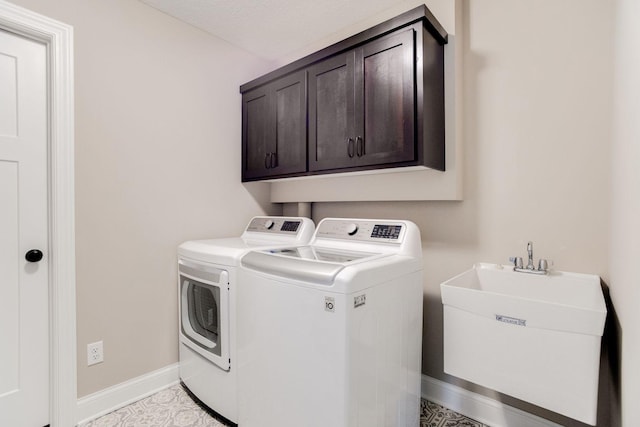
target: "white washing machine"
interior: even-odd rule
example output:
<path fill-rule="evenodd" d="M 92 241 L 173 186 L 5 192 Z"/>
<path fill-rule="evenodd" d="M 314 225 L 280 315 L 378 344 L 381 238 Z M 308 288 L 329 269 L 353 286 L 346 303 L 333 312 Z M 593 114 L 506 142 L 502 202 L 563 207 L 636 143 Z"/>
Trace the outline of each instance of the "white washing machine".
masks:
<path fill-rule="evenodd" d="M 242 285 L 238 291 L 238 348 L 239 426 L 244 427 L 298 426 L 311 427 L 419 426 L 423 285 L 421 239 L 417 226 L 410 221 L 345 219 L 323 219 L 317 227 L 314 237 L 308 246 L 252 251 L 242 257 L 239 275 Z"/>
<path fill-rule="evenodd" d="M 185 242 L 178 247 L 179 295 L 179 374 L 182 381 L 193 394 L 214 411 L 233 423 L 238 423 L 236 339 L 236 294 L 241 284 L 236 276 L 240 257 L 250 250 L 307 244 L 313 235 L 314 223 L 308 218 L 274 217 L 254 217 L 240 237 Z"/>

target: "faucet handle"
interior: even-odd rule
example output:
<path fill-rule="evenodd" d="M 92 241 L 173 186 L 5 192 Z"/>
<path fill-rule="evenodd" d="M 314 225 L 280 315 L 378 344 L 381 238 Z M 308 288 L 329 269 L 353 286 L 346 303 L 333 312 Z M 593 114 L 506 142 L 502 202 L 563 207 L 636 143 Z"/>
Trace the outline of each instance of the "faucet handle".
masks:
<path fill-rule="evenodd" d="M 538 270 L 543 271 L 547 271 L 549 267 L 546 259 L 540 259 L 538 265 Z"/>
<path fill-rule="evenodd" d="M 514 267 L 515 268 L 519 268 L 519 269 L 523 268 L 523 261 L 522 257 L 511 257 L 510 256 L 509 261 L 513 263 Z"/>

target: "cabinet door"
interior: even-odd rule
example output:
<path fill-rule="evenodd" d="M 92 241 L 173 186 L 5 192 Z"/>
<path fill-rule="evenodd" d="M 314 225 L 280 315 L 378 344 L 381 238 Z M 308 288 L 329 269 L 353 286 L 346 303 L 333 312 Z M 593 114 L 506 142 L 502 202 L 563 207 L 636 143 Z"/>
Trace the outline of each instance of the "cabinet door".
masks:
<path fill-rule="evenodd" d="M 410 29 L 390 35 L 369 43 L 356 51 L 356 136 L 356 154 L 358 166 L 362 166 L 411 161 L 416 158 L 415 137 L 415 77 L 414 30 Z"/>
<path fill-rule="evenodd" d="M 302 71 L 278 80 L 272 84 L 272 111 L 275 130 L 275 148 L 273 161 L 268 175 L 282 175 L 303 172 L 307 171 L 307 144 L 306 121 L 307 116 L 306 99 L 306 72 Z"/>
<path fill-rule="evenodd" d="M 257 88 L 243 95 L 242 104 L 242 122 L 243 126 L 242 139 L 242 181 L 267 176 L 270 165 L 270 155 L 274 150 L 274 140 L 270 117 L 270 105 L 267 86 Z"/>
<path fill-rule="evenodd" d="M 416 157 L 415 134 L 415 38 L 413 28 L 380 38 L 356 49 L 321 62 L 311 67 L 309 74 L 309 170 L 313 171 L 370 166 L 414 161 Z"/>
<path fill-rule="evenodd" d="M 354 52 L 350 51 L 330 58 L 311 67 L 309 71 L 309 170 L 313 171 L 349 167 L 354 165 L 355 157 L 354 115 Z"/>
<path fill-rule="evenodd" d="M 243 152 L 242 177 L 243 181 L 297 173 L 306 171 L 306 73 L 302 71 L 277 80 L 264 86 L 255 89 L 243 95 Z"/>

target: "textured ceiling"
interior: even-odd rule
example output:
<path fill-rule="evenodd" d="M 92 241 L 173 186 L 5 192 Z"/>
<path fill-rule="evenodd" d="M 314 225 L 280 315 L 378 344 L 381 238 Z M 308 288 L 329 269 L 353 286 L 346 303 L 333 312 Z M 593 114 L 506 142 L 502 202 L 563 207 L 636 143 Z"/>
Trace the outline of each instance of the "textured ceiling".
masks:
<path fill-rule="evenodd" d="M 327 36 L 383 11 L 397 4 L 400 0 L 140 0 L 151 6 L 268 60 L 276 60 Z"/>

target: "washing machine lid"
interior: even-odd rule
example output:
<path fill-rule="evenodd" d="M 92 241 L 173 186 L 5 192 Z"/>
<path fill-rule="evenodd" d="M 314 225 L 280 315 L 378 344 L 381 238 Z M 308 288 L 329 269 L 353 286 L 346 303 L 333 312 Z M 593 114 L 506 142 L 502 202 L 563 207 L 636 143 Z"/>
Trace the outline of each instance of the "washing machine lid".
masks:
<path fill-rule="evenodd" d="M 310 246 L 290 247 L 248 252 L 241 260 L 241 265 L 246 268 L 279 276 L 288 279 L 300 280 L 325 285 L 331 285 L 340 271 L 349 266 L 357 263 L 369 261 L 391 255 L 389 254 L 341 250 Z"/>
<path fill-rule="evenodd" d="M 286 257 L 307 260 L 328 262 L 344 264 L 380 255 L 379 253 L 366 252 L 362 251 L 349 251 L 311 246 L 302 246 L 300 247 L 291 247 L 271 249 L 266 251 L 268 253 Z"/>

